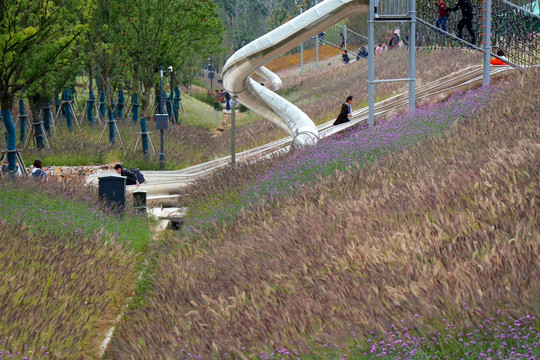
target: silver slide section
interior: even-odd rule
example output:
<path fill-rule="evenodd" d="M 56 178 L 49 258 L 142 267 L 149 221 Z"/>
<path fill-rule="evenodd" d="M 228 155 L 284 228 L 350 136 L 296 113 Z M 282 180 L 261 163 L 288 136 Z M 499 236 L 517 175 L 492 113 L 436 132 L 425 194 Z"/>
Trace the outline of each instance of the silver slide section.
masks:
<path fill-rule="evenodd" d="M 317 142 L 319 135 L 317 128 L 311 119 L 300 109 L 272 91 L 253 80 L 250 75 L 255 72 L 270 80 L 274 85 L 281 82 L 274 79 L 278 76 L 262 66 L 273 60 L 343 19 L 353 14 L 369 11 L 369 0 L 326 0 L 277 28 L 246 45 L 231 56 L 226 63 L 222 71 L 223 84 L 226 90 L 241 103 L 287 131 L 293 139 L 292 144 L 293 149 Z"/>

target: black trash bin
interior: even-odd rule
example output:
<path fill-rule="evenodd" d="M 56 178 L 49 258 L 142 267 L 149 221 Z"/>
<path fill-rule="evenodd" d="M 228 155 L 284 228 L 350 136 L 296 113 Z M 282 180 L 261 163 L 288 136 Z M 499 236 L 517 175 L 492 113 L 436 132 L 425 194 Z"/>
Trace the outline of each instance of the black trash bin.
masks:
<path fill-rule="evenodd" d="M 99 199 L 105 199 L 112 206 L 116 206 L 120 208 L 124 208 L 125 204 L 126 182 L 126 177 L 122 176 L 106 176 L 99 178 Z"/>
<path fill-rule="evenodd" d="M 147 200 L 147 191 L 145 190 L 135 190 L 132 192 L 134 199 L 134 207 L 136 211 L 145 212 L 147 211 L 147 206 L 146 208 Z"/>

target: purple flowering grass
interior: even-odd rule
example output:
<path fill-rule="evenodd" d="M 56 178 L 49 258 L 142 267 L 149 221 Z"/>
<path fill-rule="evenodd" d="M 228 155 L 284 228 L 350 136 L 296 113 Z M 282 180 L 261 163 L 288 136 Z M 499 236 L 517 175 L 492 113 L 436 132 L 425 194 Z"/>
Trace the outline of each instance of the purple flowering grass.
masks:
<path fill-rule="evenodd" d="M 533 360 L 540 358 L 540 332 L 534 327 L 538 325 L 537 319 L 531 315 L 525 315 L 517 318 L 509 316 L 498 310 L 496 317 L 485 317 L 465 325 L 464 329 L 459 328 L 454 324 L 444 318 L 440 320 L 443 330 L 435 331 L 428 335 L 419 330 L 423 317 L 416 314 L 407 322 L 403 320 L 397 325 L 391 325 L 389 330 L 379 335 L 372 331 L 359 340 L 354 333 L 351 341 L 346 344 L 329 344 L 318 341 L 308 344 L 290 342 L 290 347 L 282 347 L 258 352 L 257 358 L 262 360 L 279 359 L 389 359 L 402 360 L 425 359 L 471 359 L 500 360 L 523 359 Z M 470 309 L 459 311 L 460 316 L 471 316 L 476 318 L 483 315 L 481 309 Z M 222 357 L 228 357 L 225 352 Z M 251 356 L 245 351 L 244 355 Z"/>
<path fill-rule="evenodd" d="M 316 181 L 321 177 L 329 176 L 348 168 L 362 166 L 389 152 L 396 151 L 431 137 L 439 136 L 455 122 L 487 106 L 492 95 L 498 92 L 499 88 L 491 87 L 455 94 L 445 102 L 419 108 L 414 112 L 407 112 L 382 121 L 372 128 L 360 127 L 344 135 L 321 140 L 318 144 L 295 152 L 289 156 L 285 157 L 267 172 L 262 173 L 239 191 L 213 195 L 198 206 L 190 208 L 184 229 L 188 234 L 190 230 L 209 225 L 231 217 L 243 208 L 259 204 L 265 200 L 283 196 Z"/>
<path fill-rule="evenodd" d="M 91 238 L 97 233 L 105 231 L 113 238 L 122 243 L 126 243 L 138 250 L 144 250 L 151 236 L 149 225 L 147 221 L 136 214 L 127 212 L 125 217 L 119 218 L 112 213 L 99 207 L 99 205 L 74 199 L 67 193 L 56 196 L 45 194 L 37 196 L 24 184 L 16 183 L 0 182 L 0 217 L 2 221 L 11 224 L 18 224 L 22 221 L 44 234 L 53 234 L 70 237 L 81 240 Z"/>

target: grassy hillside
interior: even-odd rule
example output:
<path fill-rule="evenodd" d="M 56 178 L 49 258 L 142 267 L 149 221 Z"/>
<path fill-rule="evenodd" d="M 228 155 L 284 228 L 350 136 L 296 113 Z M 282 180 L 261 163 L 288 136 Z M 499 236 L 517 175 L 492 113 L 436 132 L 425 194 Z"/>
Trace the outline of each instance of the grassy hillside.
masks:
<path fill-rule="evenodd" d="M 357 129 L 341 137 L 323 141 L 317 146 L 267 163 L 224 172 L 193 187 L 185 202 L 193 210 L 181 235 L 171 237 L 160 249 L 147 305 L 128 314 L 110 348 L 110 359 L 149 358 L 308 358 L 464 358 L 481 357 L 511 358 L 540 356 L 539 330 L 540 266 L 540 208 L 540 126 L 540 70 L 530 70 L 499 86 L 456 96 L 445 103 L 420 109 L 416 114 L 406 114 L 389 119 L 370 130 Z"/>
<path fill-rule="evenodd" d="M 0 291 L 0 359 L 8 358 L 29 359 L 45 358 L 52 359 L 72 359 L 95 358 L 105 335 L 132 295 L 138 274 L 145 268 L 145 255 L 148 251 L 151 238 L 150 223 L 147 218 L 129 211 L 122 216 L 101 207 L 97 200 L 96 189 L 86 189 L 81 186 L 66 187 L 53 181 L 41 183 L 29 179 L 12 182 L 2 179 L 0 183 Z"/>

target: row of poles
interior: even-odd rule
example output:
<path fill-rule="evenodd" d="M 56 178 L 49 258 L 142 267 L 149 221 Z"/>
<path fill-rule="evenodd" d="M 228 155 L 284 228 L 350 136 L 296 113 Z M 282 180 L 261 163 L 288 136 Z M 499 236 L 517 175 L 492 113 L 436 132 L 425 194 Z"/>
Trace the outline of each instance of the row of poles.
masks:
<path fill-rule="evenodd" d="M 133 123 L 138 123 L 140 120 L 141 129 L 133 152 L 135 152 L 139 142 L 142 137 L 143 154 L 149 154 L 148 142 L 152 147 L 153 153 L 155 150 L 147 130 L 146 118 L 139 119 L 139 99 L 138 94 L 132 94 L 131 101 L 126 108 L 125 97 L 123 90 L 118 92 L 118 102 L 107 109 L 104 92 L 100 93 L 100 97 L 97 101 L 93 92 L 89 91 L 89 97 L 86 101 L 82 120 L 79 122 L 75 108 L 79 108 L 74 98 L 75 93 L 65 89 L 62 94 L 61 99 L 56 98 L 53 105 L 50 101 L 41 107 L 37 119 L 30 119 L 26 112 L 24 100 L 19 100 L 19 115 L 14 126 L 20 125 L 19 143 L 23 147 L 29 147 L 33 138 L 36 149 L 51 148 L 50 136 L 57 133 L 57 127 L 63 135 L 62 127 L 58 126 L 61 115 L 66 119 L 66 123 L 69 133 L 73 131 L 74 122 L 79 130 L 81 130 L 81 122 L 87 121 L 90 126 L 94 126 L 98 122 L 102 125 L 102 118 L 105 126 L 99 140 L 101 142 L 107 127 L 109 131 L 109 142 L 115 144 L 117 132 L 124 152 L 125 147 L 116 123 L 117 120 L 124 120 L 127 113 L 131 112 Z M 179 114 L 180 106 L 184 110 L 181 100 L 181 93 L 179 87 L 175 87 L 169 96 L 162 94 L 164 105 L 160 113 L 166 113 L 169 122 L 179 123 Z M 26 139 L 27 125 L 32 129 L 31 136 Z M 161 97 L 158 102 L 161 104 Z"/>

